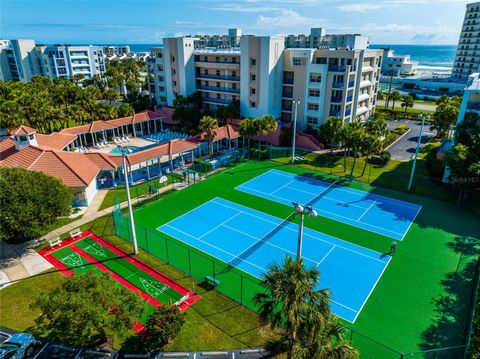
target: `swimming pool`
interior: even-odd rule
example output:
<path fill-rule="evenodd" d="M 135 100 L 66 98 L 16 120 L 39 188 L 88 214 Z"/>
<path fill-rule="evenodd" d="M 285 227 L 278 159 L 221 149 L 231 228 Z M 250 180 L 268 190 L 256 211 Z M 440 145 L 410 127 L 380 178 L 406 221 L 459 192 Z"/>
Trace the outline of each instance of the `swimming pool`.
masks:
<path fill-rule="evenodd" d="M 138 152 L 142 150 L 142 148 L 134 146 L 126 146 L 127 149 L 131 151 L 130 153 Z M 121 152 L 119 148 L 115 147 L 108 153 L 115 154 L 121 154 Z"/>

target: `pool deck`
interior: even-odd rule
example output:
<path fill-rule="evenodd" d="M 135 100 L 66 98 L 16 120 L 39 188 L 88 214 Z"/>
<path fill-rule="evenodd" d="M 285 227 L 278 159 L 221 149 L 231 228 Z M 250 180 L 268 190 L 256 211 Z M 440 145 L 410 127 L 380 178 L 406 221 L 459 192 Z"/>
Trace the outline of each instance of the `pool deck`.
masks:
<path fill-rule="evenodd" d="M 122 142 L 121 145 L 126 146 L 143 147 L 150 146 L 156 143 L 156 142 L 144 139 L 145 138 L 137 137 L 133 137 L 128 141 Z M 98 149 L 94 148 L 90 148 L 88 152 L 92 152 L 109 153 L 115 148 L 117 148 L 117 144 L 113 142 L 109 142 L 108 146 Z"/>

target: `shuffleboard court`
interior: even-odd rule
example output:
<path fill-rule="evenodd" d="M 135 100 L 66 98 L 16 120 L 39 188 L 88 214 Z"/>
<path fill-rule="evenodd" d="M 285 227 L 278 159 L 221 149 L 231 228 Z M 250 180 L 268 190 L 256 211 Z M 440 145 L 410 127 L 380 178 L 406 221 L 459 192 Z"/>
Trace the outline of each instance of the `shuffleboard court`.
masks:
<path fill-rule="evenodd" d="M 258 278 L 262 276 L 273 262 L 279 263 L 288 255 L 296 257 L 298 225 L 220 198 L 216 198 L 157 228 L 158 230 L 179 240 L 197 249 L 217 258 L 231 266 L 236 267 Z M 391 257 L 341 240 L 313 230 L 304 228 L 303 259 L 307 266 L 317 267 L 321 273 L 319 287 L 331 289 L 331 309 L 337 315 L 350 322 L 354 322 L 390 261 Z"/>
<path fill-rule="evenodd" d="M 271 170 L 240 185 L 235 189 L 260 197 L 291 206 L 292 200 L 304 205 L 312 205 L 319 214 L 325 217 L 399 240 L 403 239 L 421 209 L 419 205 L 349 188 L 335 184 L 278 170 Z"/>

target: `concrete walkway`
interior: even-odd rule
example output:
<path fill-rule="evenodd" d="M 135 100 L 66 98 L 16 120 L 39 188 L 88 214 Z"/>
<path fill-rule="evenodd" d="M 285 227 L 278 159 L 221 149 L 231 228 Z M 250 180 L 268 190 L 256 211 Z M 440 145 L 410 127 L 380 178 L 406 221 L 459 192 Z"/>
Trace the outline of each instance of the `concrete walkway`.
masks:
<path fill-rule="evenodd" d="M 98 190 L 89 206 L 88 207 L 84 214 L 84 216 L 89 215 L 96 213 L 99 209 L 109 190 L 105 189 L 100 189 L 102 190 Z"/>

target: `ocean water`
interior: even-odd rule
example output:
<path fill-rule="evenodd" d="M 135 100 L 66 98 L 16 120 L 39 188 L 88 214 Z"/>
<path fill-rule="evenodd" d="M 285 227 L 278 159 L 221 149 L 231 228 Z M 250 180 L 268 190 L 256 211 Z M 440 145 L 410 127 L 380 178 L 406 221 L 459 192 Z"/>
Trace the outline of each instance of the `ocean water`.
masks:
<path fill-rule="evenodd" d="M 419 61 L 419 68 L 425 71 L 437 71 L 439 72 L 450 71 L 453 65 L 456 49 L 456 45 L 404 45 L 382 44 L 372 44 L 369 48 L 391 48 L 397 55 L 410 55 L 412 61 Z M 150 52 L 151 47 L 157 47 L 162 46 L 159 44 L 128 44 L 132 52 Z"/>
<path fill-rule="evenodd" d="M 370 48 L 389 48 L 393 50 L 396 55 L 410 55 L 412 61 L 419 61 L 419 69 L 426 71 L 450 72 L 453 65 L 456 51 L 456 45 L 376 45 L 370 45 Z"/>

